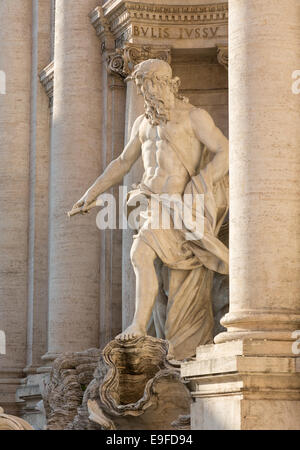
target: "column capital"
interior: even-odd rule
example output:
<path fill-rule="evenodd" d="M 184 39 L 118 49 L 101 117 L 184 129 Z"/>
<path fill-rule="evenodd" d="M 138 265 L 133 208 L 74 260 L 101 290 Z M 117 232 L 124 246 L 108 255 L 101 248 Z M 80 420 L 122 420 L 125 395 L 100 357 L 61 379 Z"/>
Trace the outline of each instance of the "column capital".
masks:
<path fill-rule="evenodd" d="M 121 48 L 117 48 L 114 52 L 108 53 L 106 61 L 108 71 L 112 74 L 117 74 L 124 78 L 126 78 L 132 71 L 135 65 L 143 61 L 148 59 L 155 58 L 163 60 L 171 64 L 171 48 L 166 46 L 158 46 L 140 45 L 127 43 Z"/>

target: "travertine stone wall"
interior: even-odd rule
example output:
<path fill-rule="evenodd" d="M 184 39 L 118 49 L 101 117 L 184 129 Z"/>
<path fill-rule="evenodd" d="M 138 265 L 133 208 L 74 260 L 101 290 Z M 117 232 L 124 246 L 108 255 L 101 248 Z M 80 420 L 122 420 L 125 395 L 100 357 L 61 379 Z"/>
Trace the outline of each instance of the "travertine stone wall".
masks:
<path fill-rule="evenodd" d="M 172 55 L 172 67 L 174 76 L 178 76 L 181 80 L 181 93 L 185 96 L 189 98 L 191 104 L 208 111 L 212 116 L 217 126 L 221 129 L 224 134 L 228 137 L 228 73 L 224 67 L 217 61 L 216 52 L 213 48 L 208 52 L 202 54 L 200 50 L 195 49 L 190 55 L 186 52 L 179 51 L 174 51 Z"/>
<path fill-rule="evenodd" d="M 45 358 L 51 358 L 55 354 L 67 351 L 79 351 L 99 345 L 99 284 L 100 242 L 99 231 L 96 226 L 94 212 L 88 217 L 77 217 L 69 221 L 66 213 L 101 172 L 101 124 L 102 120 L 101 89 L 101 60 L 99 43 L 89 21 L 88 14 L 98 4 L 97 0 L 81 0 L 74 2 L 56 0 L 55 31 L 55 50 L 54 69 L 55 75 L 51 153 L 49 235 L 49 310 L 48 333 L 48 353 Z"/>
<path fill-rule="evenodd" d="M 0 329 L 6 332 L 6 355 L 0 355 L 0 402 L 7 413 L 15 413 L 14 398 L 17 380 L 26 364 L 27 295 L 27 278 L 29 198 L 29 164 L 30 142 L 30 106 L 31 64 L 31 35 L 32 13 L 31 2 L 20 0 L 2 0 L 0 4 L 0 40 L 1 44 L 0 59 L 0 69 L 6 73 L 6 95 L 0 95 L 0 177 L 1 181 L 0 196 L 0 208 L 1 212 L 0 233 Z"/>

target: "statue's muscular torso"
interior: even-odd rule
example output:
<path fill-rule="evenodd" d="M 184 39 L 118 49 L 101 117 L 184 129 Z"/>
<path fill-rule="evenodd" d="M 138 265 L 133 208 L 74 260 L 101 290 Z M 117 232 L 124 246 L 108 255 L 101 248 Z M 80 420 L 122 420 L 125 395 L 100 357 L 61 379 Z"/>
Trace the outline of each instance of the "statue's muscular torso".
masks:
<path fill-rule="evenodd" d="M 178 157 L 176 152 L 164 136 L 164 126 L 169 136 L 171 136 L 172 140 L 181 151 L 183 153 L 187 152 L 191 166 L 197 171 L 198 170 L 201 156 L 201 144 L 197 138 L 192 127 L 190 116 L 190 111 L 195 108 L 189 104 L 181 104 L 179 109 L 174 112 L 166 125 L 160 126 L 152 126 L 145 117 L 142 121 L 139 128 L 139 136 L 142 143 L 142 157 L 145 170 L 142 181 L 151 191 L 158 194 L 165 193 L 171 194 L 178 193 L 182 193 L 189 179 L 189 175 Z"/>

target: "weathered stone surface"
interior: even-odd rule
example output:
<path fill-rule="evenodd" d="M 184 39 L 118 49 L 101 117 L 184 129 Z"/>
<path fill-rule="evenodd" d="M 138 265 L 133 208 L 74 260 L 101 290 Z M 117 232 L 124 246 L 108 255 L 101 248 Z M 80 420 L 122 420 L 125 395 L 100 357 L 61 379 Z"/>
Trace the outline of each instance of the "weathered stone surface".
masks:
<path fill-rule="evenodd" d="M 193 396 L 195 400 L 191 407 L 191 419 L 192 429 L 211 430 L 237 429 L 249 430 L 280 429 L 300 429 L 300 373 L 297 367 L 297 357 L 292 350 L 292 341 L 288 342 L 265 340 L 246 339 L 198 347 L 196 360 L 182 364 L 181 373 L 183 377 L 193 383 Z"/>
<path fill-rule="evenodd" d="M 55 360 L 51 374 L 50 381 L 45 390 L 44 400 L 48 430 L 63 429 L 75 430 L 108 429 L 188 429 L 191 396 L 185 382 L 181 381 L 178 362 L 167 360 L 169 342 L 151 337 L 141 337 L 124 342 L 115 339 L 109 343 L 102 352 L 96 349 L 90 349 L 85 352 L 64 354 Z"/>
<path fill-rule="evenodd" d="M 46 387 L 44 395 L 44 404 L 47 421 L 47 429 L 50 430 L 72 428 L 72 424 L 77 414 L 77 410 L 82 404 L 84 393 L 90 383 L 93 379 L 93 375 L 98 363 L 101 353 L 99 349 L 90 349 L 83 352 L 74 353 L 70 352 L 63 354 L 54 361 L 52 371 L 50 377 L 50 381 Z"/>

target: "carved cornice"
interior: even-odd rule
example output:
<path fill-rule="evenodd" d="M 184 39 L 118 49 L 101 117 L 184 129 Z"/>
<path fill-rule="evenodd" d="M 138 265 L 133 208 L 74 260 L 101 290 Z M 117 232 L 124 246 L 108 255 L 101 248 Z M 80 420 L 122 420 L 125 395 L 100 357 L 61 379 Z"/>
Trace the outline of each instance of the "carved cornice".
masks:
<path fill-rule="evenodd" d="M 228 60 L 229 62 L 228 55 L 228 46 L 217 46 L 217 58 L 219 63 L 224 66 L 227 71 L 228 69 Z"/>
<path fill-rule="evenodd" d="M 53 99 L 54 79 L 54 61 L 50 62 L 39 74 L 40 81 L 42 84 L 48 97 L 49 97 L 49 101 L 50 107 L 52 107 Z"/>
<path fill-rule="evenodd" d="M 171 62 L 171 50 L 169 47 L 157 46 L 140 46 L 133 44 L 126 43 L 122 48 L 116 49 L 116 51 L 108 54 L 106 62 L 108 71 L 113 74 L 117 74 L 124 78 L 126 78 L 132 71 L 135 65 L 145 60 L 153 58 L 164 60 L 170 64 Z"/>
<path fill-rule="evenodd" d="M 204 5 L 160 5 L 148 3 L 141 3 L 136 1 L 116 0 L 109 0 L 103 6 L 99 6 L 92 11 L 90 15 L 91 21 L 100 39 L 104 40 L 107 33 L 114 39 L 117 47 L 122 46 L 124 42 L 128 41 L 136 43 L 140 39 L 148 40 L 147 39 L 174 41 L 175 46 L 180 45 L 179 40 L 194 41 L 198 39 L 209 40 L 213 40 L 218 37 L 227 42 L 228 2 L 214 2 Z M 203 30 L 201 27 L 209 27 Z M 210 33 L 212 26 L 212 33 Z"/>

